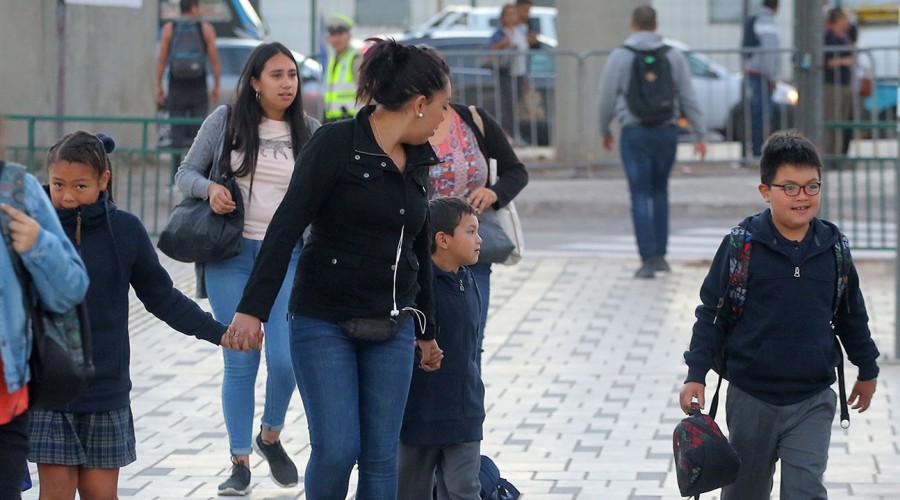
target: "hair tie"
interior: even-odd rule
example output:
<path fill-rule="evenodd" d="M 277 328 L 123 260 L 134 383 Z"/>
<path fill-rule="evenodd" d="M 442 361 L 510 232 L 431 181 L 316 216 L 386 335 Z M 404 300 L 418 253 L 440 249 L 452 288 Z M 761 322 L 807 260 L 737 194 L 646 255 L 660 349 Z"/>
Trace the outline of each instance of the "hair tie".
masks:
<path fill-rule="evenodd" d="M 97 133 L 96 136 L 98 140 L 102 143 L 104 151 L 108 154 L 112 153 L 115 150 L 116 144 L 113 138 L 103 133 Z"/>

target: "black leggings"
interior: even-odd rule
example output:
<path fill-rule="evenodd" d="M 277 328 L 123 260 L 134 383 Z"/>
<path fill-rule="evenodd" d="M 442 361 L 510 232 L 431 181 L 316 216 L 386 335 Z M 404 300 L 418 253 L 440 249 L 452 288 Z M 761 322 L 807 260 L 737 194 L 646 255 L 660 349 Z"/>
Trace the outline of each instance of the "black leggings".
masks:
<path fill-rule="evenodd" d="M 27 412 L 20 415 L 5 425 L 0 425 L 0 469 L 0 500 L 9 500 L 20 499 L 24 476 L 27 470 L 27 457 L 29 450 L 28 423 Z"/>

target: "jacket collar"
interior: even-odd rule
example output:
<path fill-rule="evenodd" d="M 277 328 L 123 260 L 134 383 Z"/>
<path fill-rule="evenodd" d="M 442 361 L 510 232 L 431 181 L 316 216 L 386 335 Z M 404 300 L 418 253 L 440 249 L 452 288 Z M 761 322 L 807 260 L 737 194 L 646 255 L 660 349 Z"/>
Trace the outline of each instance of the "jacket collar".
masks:
<path fill-rule="evenodd" d="M 357 154 L 390 159 L 389 155 L 382 150 L 375 139 L 373 130 L 370 124 L 369 117 L 375 109 L 375 105 L 370 105 L 361 109 L 355 116 L 355 123 L 353 139 L 353 148 Z M 428 141 L 419 145 L 403 144 L 407 157 L 407 165 L 411 170 L 417 167 L 433 165 L 439 163 L 437 156 Z"/>
<path fill-rule="evenodd" d="M 762 212 L 746 219 L 751 235 L 753 241 L 759 242 L 775 250 L 779 250 L 780 246 L 776 237 L 770 209 L 767 209 Z M 837 228 L 833 223 L 814 217 L 811 222 L 812 237 L 810 255 L 816 254 L 820 250 L 830 249 L 836 242 L 839 236 L 839 232 Z"/>

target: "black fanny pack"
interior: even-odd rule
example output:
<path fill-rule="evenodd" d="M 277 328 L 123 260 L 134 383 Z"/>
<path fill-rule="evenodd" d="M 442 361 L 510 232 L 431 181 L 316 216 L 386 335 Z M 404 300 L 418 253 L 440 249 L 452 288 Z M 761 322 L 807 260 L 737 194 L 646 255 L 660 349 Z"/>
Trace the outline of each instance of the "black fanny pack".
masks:
<path fill-rule="evenodd" d="M 398 316 L 385 318 L 357 318 L 341 321 L 338 323 L 346 336 L 351 339 L 373 342 L 380 342 L 389 340 L 398 334 L 403 326 L 408 315 L 408 311 L 401 311 Z"/>

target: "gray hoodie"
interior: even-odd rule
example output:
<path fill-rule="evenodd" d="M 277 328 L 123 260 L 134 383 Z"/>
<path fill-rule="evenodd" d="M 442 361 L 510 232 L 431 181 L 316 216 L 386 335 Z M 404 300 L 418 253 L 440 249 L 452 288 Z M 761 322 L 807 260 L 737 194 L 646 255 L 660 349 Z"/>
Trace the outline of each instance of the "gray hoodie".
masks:
<path fill-rule="evenodd" d="M 770 80 L 776 79 L 780 71 L 781 59 L 780 54 L 776 51 L 780 45 L 779 33 L 775 20 L 775 12 L 769 8 L 760 6 L 753 10 L 749 15 L 754 19 L 753 28 L 760 42 L 759 46 L 751 48 L 744 61 L 744 72 L 766 75 Z"/>
<path fill-rule="evenodd" d="M 609 134 L 611 121 L 614 115 L 623 127 L 640 123 L 628 109 L 626 97 L 634 54 L 626 48 L 616 48 L 610 55 L 601 74 L 598 87 L 599 103 L 600 129 L 601 137 Z M 676 88 L 675 114 L 670 123 L 675 124 L 678 117 L 685 116 L 689 121 L 696 142 L 703 141 L 706 131 L 696 96 L 692 86 L 690 69 L 686 58 L 681 51 L 673 48 L 666 53 L 671 67 Z M 653 31 L 637 31 L 626 39 L 624 45 L 642 50 L 653 50 L 663 45 L 662 38 Z"/>

